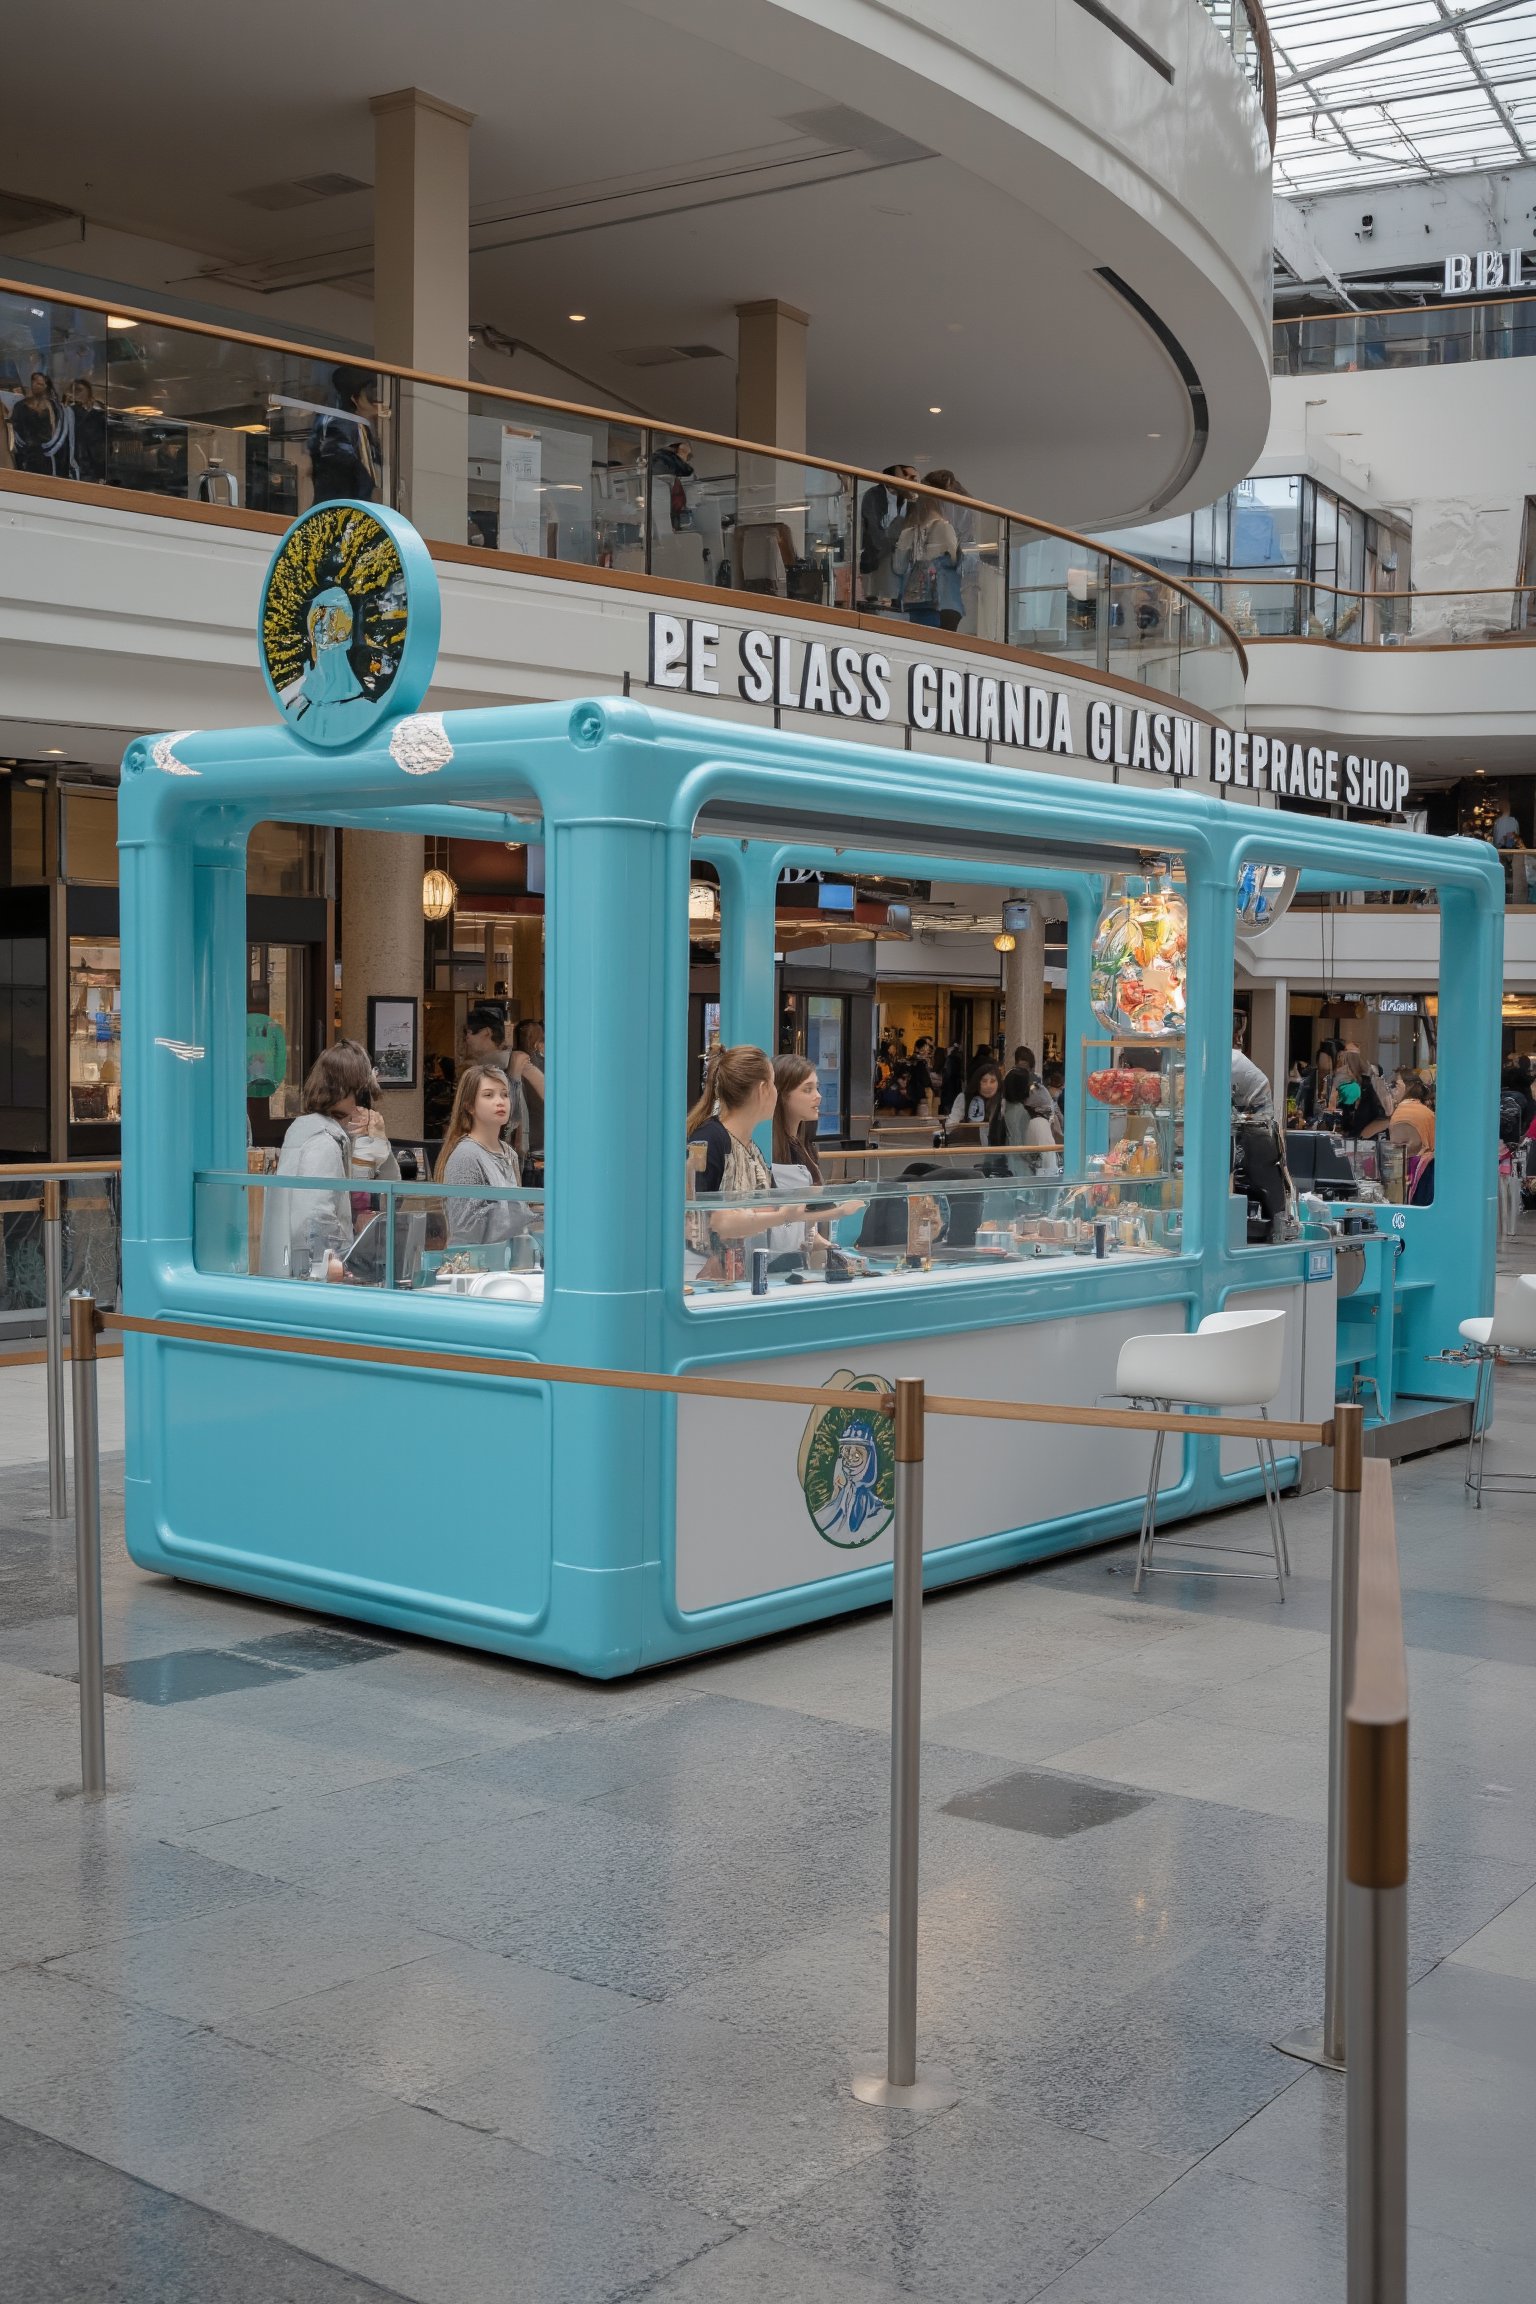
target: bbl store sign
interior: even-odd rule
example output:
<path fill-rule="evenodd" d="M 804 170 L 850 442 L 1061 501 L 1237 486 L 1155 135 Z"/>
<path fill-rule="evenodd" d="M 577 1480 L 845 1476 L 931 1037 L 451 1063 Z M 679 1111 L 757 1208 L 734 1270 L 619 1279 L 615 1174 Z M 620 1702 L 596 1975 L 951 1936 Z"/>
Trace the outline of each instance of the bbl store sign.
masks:
<path fill-rule="evenodd" d="M 745 703 L 856 722 L 905 724 L 915 732 L 1158 774 L 1180 784 L 1203 778 L 1216 785 L 1329 804 L 1360 813 L 1396 813 L 1407 805 L 1408 769 L 1395 762 L 1198 722 L 1187 714 L 1098 697 L 1082 698 L 1021 680 L 918 659 L 897 673 L 888 654 L 855 645 L 803 640 L 761 628 L 725 628 L 713 621 L 652 612 L 649 618 L 648 686 L 707 698 L 733 694 Z"/>
<path fill-rule="evenodd" d="M 912 731 L 1138 769 L 1185 781 L 1201 774 L 1200 724 L 1186 714 L 1092 698 L 1081 719 L 1075 719 L 1070 698 L 1059 690 L 919 659 L 898 676 L 888 655 L 853 645 L 800 640 L 755 627 L 726 632 L 717 623 L 654 613 L 649 618 L 648 685 L 708 697 L 733 693 L 746 703 L 872 723 L 906 723 Z"/>
<path fill-rule="evenodd" d="M 1536 268 L 1527 268 L 1524 249 L 1515 248 L 1509 251 L 1485 250 L 1448 256 L 1444 259 L 1443 293 L 1447 296 L 1484 293 L 1501 288 L 1520 289 L 1536 287 Z"/>

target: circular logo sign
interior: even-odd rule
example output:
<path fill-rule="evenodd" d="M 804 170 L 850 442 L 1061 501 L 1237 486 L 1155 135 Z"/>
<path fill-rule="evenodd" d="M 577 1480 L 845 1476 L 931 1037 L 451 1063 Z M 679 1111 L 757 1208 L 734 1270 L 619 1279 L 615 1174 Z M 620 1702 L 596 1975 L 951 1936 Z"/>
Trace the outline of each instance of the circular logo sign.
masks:
<path fill-rule="evenodd" d="M 893 1392 L 894 1386 L 883 1378 L 838 1369 L 824 1387 L 834 1397 L 827 1407 L 814 1410 L 804 1431 L 798 1461 L 800 1483 L 810 1517 L 823 1539 L 838 1548 L 863 1548 L 885 1533 L 894 1520 L 895 1484 L 894 1434 L 890 1415 L 860 1404 L 860 1394 Z"/>
<path fill-rule="evenodd" d="M 317 505 L 288 530 L 273 556 L 263 593 L 258 636 L 263 673 L 275 702 L 292 732 L 307 744 L 330 750 L 364 741 L 384 722 L 415 712 L 426 692 L 435 664 L 440 627 L 440 605 L 435 571 L 423 542 L 408 522 L 386 507 L 341 500 Z"/>

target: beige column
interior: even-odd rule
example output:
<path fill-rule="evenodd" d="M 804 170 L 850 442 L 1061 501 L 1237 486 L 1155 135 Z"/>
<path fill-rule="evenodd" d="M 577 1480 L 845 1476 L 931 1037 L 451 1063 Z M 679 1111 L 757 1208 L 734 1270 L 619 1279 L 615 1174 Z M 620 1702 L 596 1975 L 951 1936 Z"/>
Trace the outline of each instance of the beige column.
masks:
<path fill-rule="evenodd" d="M 422 888 L 425 844 L 420 836 L 349 829 L 341 833 L 341 941 L 342 1031 L 366 1047 L 368 997 L 410 997 L 418 1002 L 417 1085 L 412 1089 L 384 1089 L 379 1106 L 391 1136 L 418 1137 L 422 1130 L 423 941 Z"/>
<path fill-rule="evenodd" d="M 375 128 L 374 268 L 375 350 L 379 358 L 453 377 L 467 374 L 469 324 L 469 132 L 475 115 L 415 87 L 371 98 Z M 424 535 L 458 543 L 467 541 L 467 403 L 463 395 L 406 385 L 400 389 L 392 447 L 398 463 L 400 504 Z"/>
<path fill-rule="evenodd" d="M 1283 1113 L 1286 1077 L 1289 1068 L 1288 1049 L 1288 985 L 1282 978 L 1254 985 L 1251 998 L 1252 1021 L 1247 1055 L 1269 1078 L 1277 1115 Z"/>
<path fill-rule="evenodd" d="M 738 339 L 736 426 L 739 437 L 801 452 L 806 449 L 806 337 L 809 315 L 775 298 L 737 305 Z"/>
<path fill-rule="evenodd" d="M 1005 1063 L 1011 1064 L 1014 1049 L 1022 1044 L 1032 1048 L 1038 1060 L 1043 1060 L 1044 1016 L 1045 923 L 1038 898 L 1030 902 L 1030 927 L 1016 934 L 1015 950 L 1004 954 L 1004 995 Z"/>
<path fill-rule="evenodd" d="M 804 452 L 807 437 L 805 351 L 808 314 L 774 298 L 737 306 L 738 340 L 736 431 L 744 439 Z M 787 525 L 796 555 L 804 552 L 806 535 L 805 473 L 768 457 L 742 457 L 738 475 L 738 518 L 744 526 L 762 522 Z"/>

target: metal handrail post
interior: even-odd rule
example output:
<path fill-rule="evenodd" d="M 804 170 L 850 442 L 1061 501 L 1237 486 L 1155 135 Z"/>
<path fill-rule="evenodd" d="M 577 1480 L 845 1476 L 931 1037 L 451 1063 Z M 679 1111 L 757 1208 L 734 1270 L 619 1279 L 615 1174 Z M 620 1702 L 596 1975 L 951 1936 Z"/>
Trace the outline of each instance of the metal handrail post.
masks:
<path fill-rule="evenodd" d="M 1372 1466 L 1376 1486 L 1361 1567 L 1360 1636 L 1347 1724 L 1346 1912 L 1348 1961 L 1346 2111 L 1347 2304 L 1405 2304 L 1407 2240 L 1407 1944 L 1409 1705 L 1396 1548 L 1386 1470 Z"/>
<path fill-rule="evenodd" d="M 47 1411 L 50 1516 L 57 1521 L 67 1514 L 66 1437 L 64 1394 L 64 1348 L 62 1186 L 59 1178 L 45 1178 L 42 1183 L 47 1374 Z"/>
<path fill-rule="evenodd" d="M 1361 1492 L 1363 1473 L 1363 1405 L 1343 1401 L 1335 1407 L 1333 1455 L 1333 1520 L 1331 1578 L 1327 1855 L 1324 2008 L 1322 2028 L 1312 2027 L 1275 2044 L 1285 2053 L 1338 2070 L 1345 2069 L 1347 1988 L 1345 1904 L 1346 1726 L 1357 1625 Z"/>
<path fill-rule="evenodd" d="M 920 1378 L 897 1380 L 894 1419 L 894 1516 L 890 1878 L 887 2052 L 885 2072 L 860 2075 L 852 2085 L 858 2100 L 879 2107 L 936 2110 L 955 2104 L 959 2096 L 944 2073 L 919 2071 L 915 2055 L 918 1960 L 923 1534 L 923 1484 L 925 1441 L 924 1383 Z"/>
<path fill-rule="evenodd" d="M 102 1797 L 106 1790 L 97 1348 L 100 1318 L 93 1296 L 79 1290 L 70 1296 L 70 1317 L 75 1454 L 77 1609 L 82 1788 L 88 1798 Z"/>

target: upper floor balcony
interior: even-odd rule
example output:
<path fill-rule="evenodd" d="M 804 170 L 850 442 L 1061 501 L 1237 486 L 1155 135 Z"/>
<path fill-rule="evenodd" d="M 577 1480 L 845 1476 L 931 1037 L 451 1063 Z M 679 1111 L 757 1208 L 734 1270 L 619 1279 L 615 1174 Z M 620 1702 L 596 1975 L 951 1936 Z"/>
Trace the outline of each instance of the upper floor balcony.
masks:
<path fill-rule="evenodd" d="M 39 251 L 85 286 L 145 280 L 223 307 L 247 299 L 255 329 L 301 341 L 320 329 L 423 372 L 461 376 L 468 358 L 494 382 L 727 434 L 875 468 L 897 459 L 957 471 L 976 494 L 1075 527 L 1205 500 L 1249 469 L 1264 439 L 1270 359 L 1272 77 L 1259 0 L 705 0 L 563 0 L 560 8 L 495 10 L 476 0 L 371 12 L 362 41 L 344 13 L 270 0 L 232 75 L 220 75 L 154 1 L 135 15 L 107 12 L 84 42 L 23 41 L 7 59 L 7 186 L 56 219 Z M 741 338 L 743 320 L 772 309 L 791 352 L 765 384 Z"/>
<path fill-rule="evenodd" d="M 456 702 L 600 690 L 646 674 L 615 617 L 622 605 L 674 605 L 682 617 L 718 617 L 723 609 L 836 640 L 864 627 L 894 648 L 965 652 L 978 673 L 1014 662 L 1178 702 L 1199 717 L 1240 718 L 1246 659 L 1228 620 L 1190 585 L 1135 557 L 944 485 L 916 486 L 733 438 L 375 363 L 354 366 L 314 349 L 84 298 L 66 304 L 22 283 L 0 284 L 10 372 L 1 382 L 0 563 L 7 718 L 42 726 L 64 713 L 61 685 L 109 728 L 261 717 L 249 658 L 255 591 L 272 536 L 316 500 L 346 496 L 401 504 L 426 532 L 445 579 L 444 691 Z"/>
<path fill-rule="evenodd" d="M 1307 315 L 1275 319 L 1273 371 L 1278 376 L 1295 377 L 1447 366 L 1536 355 L 1536 294 L 1512 297 L 1460 300 L 1454 303 Z"/>

